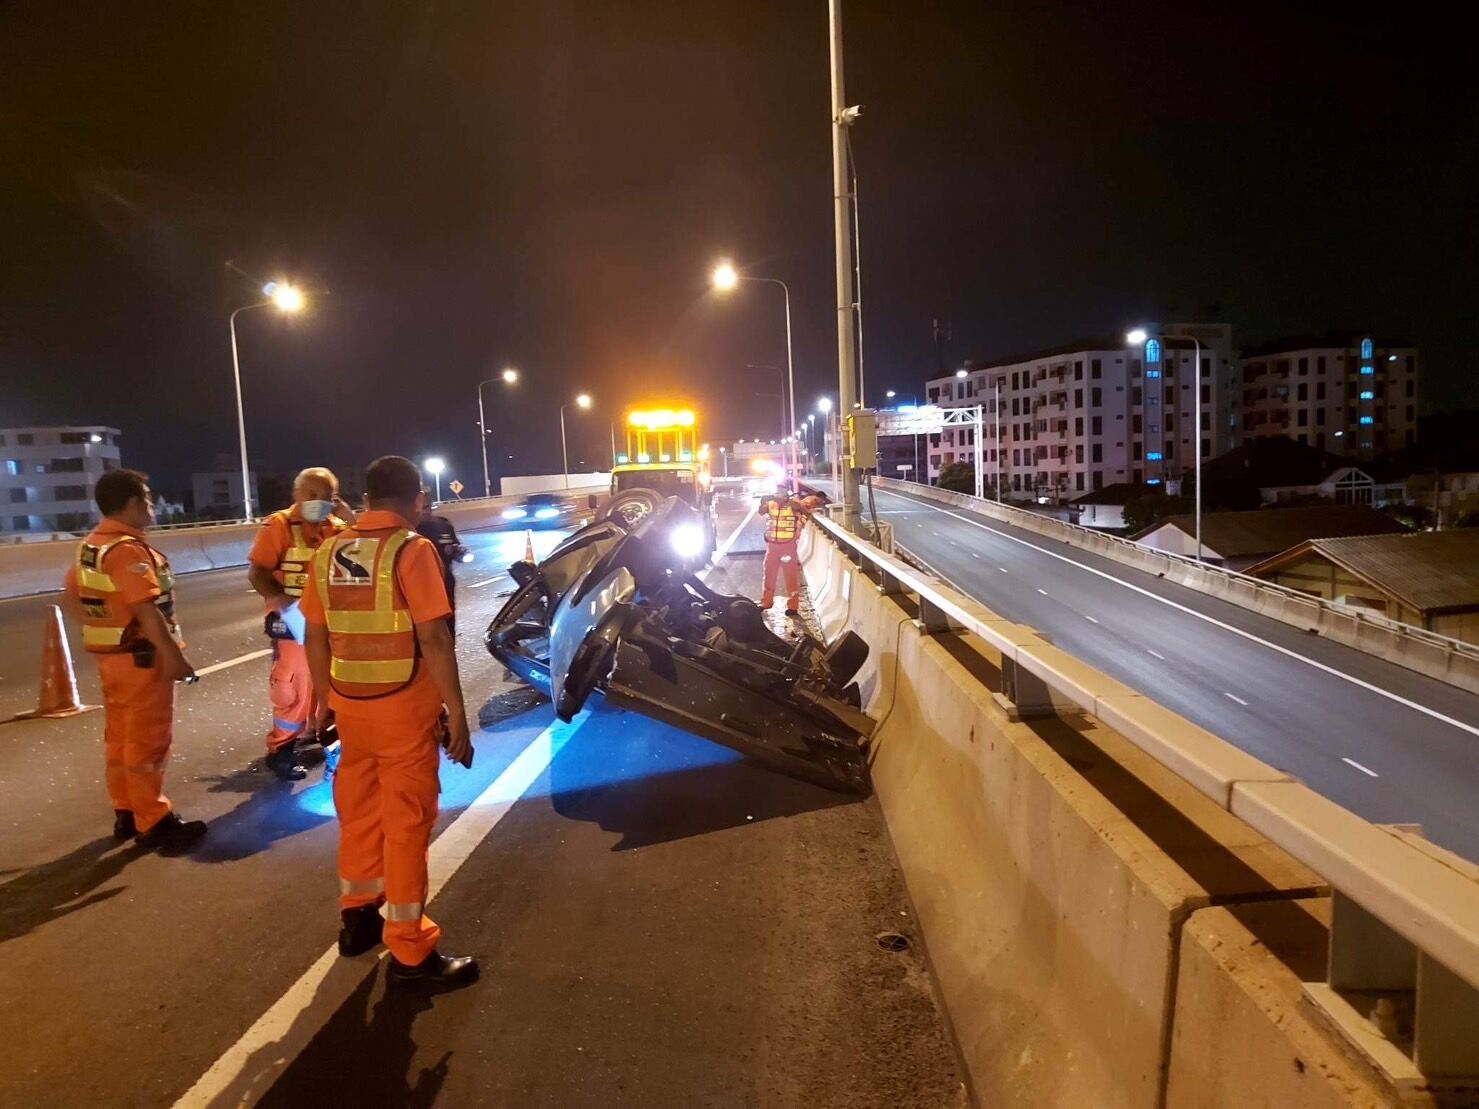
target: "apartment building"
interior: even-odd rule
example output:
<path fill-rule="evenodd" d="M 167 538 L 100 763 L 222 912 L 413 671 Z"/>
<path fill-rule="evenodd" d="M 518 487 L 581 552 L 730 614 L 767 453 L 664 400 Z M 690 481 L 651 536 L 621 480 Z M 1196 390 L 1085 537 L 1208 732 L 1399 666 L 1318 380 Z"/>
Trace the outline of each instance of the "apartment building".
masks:
<path fill-rule="evenodd" d="M 1121 482 L 1163 485 L 1174 491 L 1196 461 L 1196 412 L 1200 401 L 1203 459 L 1215 456 L 1236 445 L 1240 380 L 1233 358 L 1231 328 L 1224 324 L 1167 324 L 1149 328 L 1149 338 L 1140 346 L 1113 339 L 1082 342 L 1001 363 L 968 362 L 952 375 L 927 382 L 926 401 L 943 407 L 982 406 L 986 481 L 993 485 L 999 473 L 1004 495 L 1056 503 Z M 932 482 L 946 461 L 972 461 L 975 429 L 961 428 L 930 435 L 926 462 Z"/>
<path fill-rule="evenodd" d="M 1418 359 L 1416 348 L 1399 341 L 1384 342 L 1360 333 L 1278 340 L 1244 352 L 1240 364 L 1243 429 L 1248 438 L 1283 436 L 1351 459 L 1369 459 L 1415 444 L 1417 429 Z"/>
<path fill-rule="evenodd" d="M 12 427 L 0 430 L 0 533 L 75 532 L 86 530 L 99 518 L 93 499 L 95 485 L 102 473 L 121 467 L 119 429 L 100 426 Z"/>

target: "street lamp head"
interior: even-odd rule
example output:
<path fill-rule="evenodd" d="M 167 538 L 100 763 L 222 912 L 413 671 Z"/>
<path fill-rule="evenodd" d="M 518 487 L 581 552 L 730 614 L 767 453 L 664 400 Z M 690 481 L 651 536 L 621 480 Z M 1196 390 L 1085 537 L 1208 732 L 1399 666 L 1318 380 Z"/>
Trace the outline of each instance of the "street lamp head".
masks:
<path fill-rule="evenodd" d="M 820 397 L 817 403 L 817 409 L 824 414 L 830 413 L 833 407 L 833 403 L 830 397 Z"/>
<path fill-rule="evenodd" d="M 511 367 L 507 367 L 501 373 L 501 378 L 504 383 L 509 384 L 515 384 L 519 379 L 519 371 Z"/>
<path fill-rule="evenodd" d="M 886 398 L 892 399 L 897 395 L 895 390 L 890 389 L 886 391 Z"/>
<path fill-rule="evenodd" d="M 445 463 L 443 459 L 439 457 L 430 457 L 425 460 L 423 469 L 434 476 L 438 476 L 445 471 Z"/>
<path fill-rule="evenodd" d="M 959 368 L 955 374 L 956 378 L 963 379 L 968 376 L 968 370 L 964 368 Z"/>
<path fill-rule="evenodd" d="M 723 292 L 732 291 L 737 285 L 739 277 L 734 266 L 727 260 L 723 260 L 713 270 L 711 276 L 711 283 L 716 290 Z"/>
<path fill-rule="evenodd" d="M 1148 338 L 1148 334 L 1146 330 L 1142 328 L 1136 328 L 1127 333 L 1126 340 L 1130 345 L 1137 346 L 1144 344 Z"/>
<path fill-rule="evenodd" d="M 289 314 L 293 314 L 301 310 L 305 304 L 305 297 L 301 290 L 289 283 L 272 281 L 263 286 L 263 293 L 279 311 Z"/>
<path fill-rule="evenodd" d="M 582 393 L 575 398 L 575 403 L 582 409 L 589 409 L 593 404 L 590 394 Z"/>
<path fill-rule="evenodd" d="M 815 413 L 810 413 L 812 414 L 808 414 L 808 422 L 814 424 L 815 420 Z"/>

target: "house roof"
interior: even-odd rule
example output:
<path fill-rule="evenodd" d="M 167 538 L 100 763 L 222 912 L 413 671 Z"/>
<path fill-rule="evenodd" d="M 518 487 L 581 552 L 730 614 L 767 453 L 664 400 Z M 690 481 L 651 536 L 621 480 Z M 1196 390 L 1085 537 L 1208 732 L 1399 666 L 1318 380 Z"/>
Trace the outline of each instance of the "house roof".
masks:
<path fill-rule="evenodd" d="M 1311 539 L 1247 569 L 1247 573 L 1263 577 L 1312 554 L 1321 556 L 1413 608 L 1425 612 L 1479 608 L 1479 529 L 1462 528 L 1448 531 L 1338 538 Z"/>
<path fill-rule="evenodd" d="M 1336 469 L 1350 465 L 1349 461 L 1293 439 L 1281 436 L 1272 436 L 1249 440 L 1239 447 L 1204 463 L 1203 478 L 1208 485 L 1223 482 L 1247 482 L 1259 488 L 1316 485 Z"/>
<path fill-rule="evenodd" d="M 1372 337 L 1374 349 L 1391 351 L 1413 349 L 1412 344 L 1399 337 L 1380 337 L 1370 332 L 1339 330 L 1317 335 L 1303 335 L 1283 337 L 1248 346 L 1241 351 L 1243 359 L 1277 356 L 1311 350 L 1334 349 L 1356 350 L 1363 338 Z"/>
<path fill-rule="evenodd" d="M 1245 511 L 1204 513 L 1202 519 L 1203 545 L 1225 558 L 1273 555 L 1314 538 L 1375 535 L 1405 532 L 1401 524 L 1369 507 L 1352 505 L 1318 505 Z M 1188 535 L 1195 535 L 1195 520 L 1191 514 L 1169 517 L 1131 537 L 1137 541 L 1159 528 L 1174 525 Z"/>
<path fill-rule="evenodd" d="M 1085 494 L 1069 502 L 1075 505 L 1124 505 L 1138 497 L 1148 495 L 1159 490 L 1141 483 L 1119 482 L 1105 486 L 1101 489 Z"/>

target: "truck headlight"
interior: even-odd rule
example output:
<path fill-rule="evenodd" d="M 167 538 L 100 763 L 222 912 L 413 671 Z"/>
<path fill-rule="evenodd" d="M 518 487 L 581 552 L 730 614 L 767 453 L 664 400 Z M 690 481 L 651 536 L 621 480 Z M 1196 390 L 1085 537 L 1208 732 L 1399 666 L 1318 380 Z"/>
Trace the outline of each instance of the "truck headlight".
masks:
<path fill-rule="evenodd" d="M 669 538 L 676 554 L 685 559 L 694 559 L 700 556 L 705 548 L 705 535 L 702 527 L 692 523 L 685 523 L 674 528 Z"/>

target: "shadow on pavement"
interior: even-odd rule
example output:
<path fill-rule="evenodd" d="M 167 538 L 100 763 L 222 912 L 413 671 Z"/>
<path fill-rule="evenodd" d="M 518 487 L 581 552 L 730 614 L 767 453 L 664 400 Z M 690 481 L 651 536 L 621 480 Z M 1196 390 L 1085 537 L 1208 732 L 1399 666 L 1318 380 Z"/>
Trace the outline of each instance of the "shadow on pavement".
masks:
<path fill-rule="evenodd" d="M 117 877 L 128 864 L 147 853 L 131 844 L 122 846 L 110 837 L 101 837 L 49 862 L 18 871 L 17 876 L 0 886 L 0 943 L 21 937 L 35 929 L 69 914 L 107 900 L 124 891 L 122 886 L 99 891 L 98 887 Z"/>
<path fill-rule="evenodd" d="M 382 976 L 380 972 L 369 975 L 256 1104 L 260 1106 L 290 1109 L 309 1104 L 357 1106 L 431 1107 L 450 1072 L 451 1052 L 443 1053 L 435 1065 L 411 1074 L 418 1047 L 412 1037 L 415 1018 L 433 1008 L 435 998 L 412 993 L 398 994 L 383 992 L 376 1001 L 376 986 Z"/>
<path fill-rule="evenodd" d="M 682 839 L 756 822 L 852 803 L 861 800 L 760 768 L 730 749 L 631 712 L 602 710 L 565 745 L 550 767 L 550 792 L 554 811 L 569 819 L 589 822 L 622 836 L 611 850 L 621 851 Z"/>
<path fill-rule="evenodd" d="M 305 752 L 311 785 L 295 792 L 293 783 L 281 781 L 256 762 L 231 774 L 199 780 L 210 782 L 209 792 L 248 794 L 246 799 L 223 815 L 210 821 L 210 833 L 185 857 L 195 862 L 214 863 L 237 861 L 269 849 L 275 842 L 312 829 L 334 819 L 330 786 L 322 781 L 321 758 L 316 752 Z"/>

